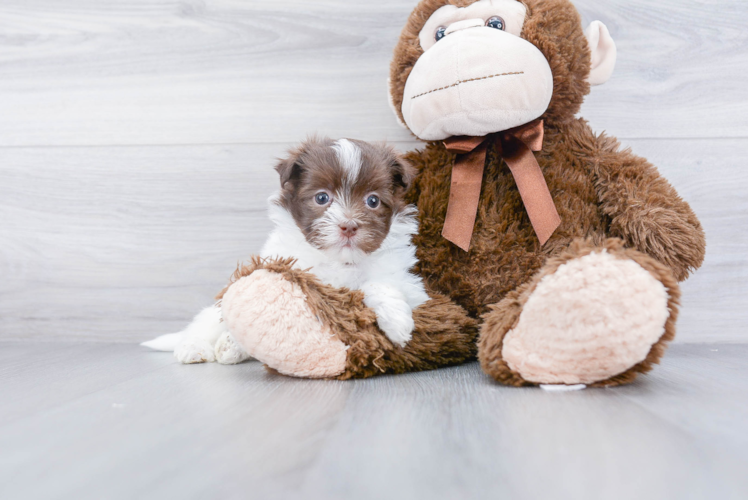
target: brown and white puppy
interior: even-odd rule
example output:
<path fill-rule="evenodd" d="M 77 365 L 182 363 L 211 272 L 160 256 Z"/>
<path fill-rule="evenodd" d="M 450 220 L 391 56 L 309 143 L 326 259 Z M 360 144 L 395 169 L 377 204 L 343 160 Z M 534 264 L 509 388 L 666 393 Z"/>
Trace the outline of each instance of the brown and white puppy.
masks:
<path fill-rule="evenodd" d="M 413 207 L 406 207 L 403 196 L 414 175 L 414 169 L 397 154 L 391 147 L 344 139 L 336 141 L 313 138 L 304 143 L 276 166 L 281 181 L 281 192 L 270 202 L 290 214 L 308 244 L 321 251 L 332 261 L 355 264 L 379 249 L 389 233 L 393 221 L 399 215 L 412 215 Z M 287 251 L 276 240 L 286 240 L 290 228 L 285 227 L 277 210 L 271 206 L 271 217 L 284 231 L 275 231 L 268 241 L 262 253 L 280 255 Z"/>
<path fill-rule="evenodd" d="M 390 146 L 345 139 L 311 138 L 295 149 L 275 167 L 280 176 L 281 190 L 269 198 L 269 216 L 276 225 L 261 251 L 262 258 L 289 257 L 296 259 L 296 267 L 310 270 L 325 284 L 364 291 L 366 305 L 375 311 L 379 326 L 392 342 L 404 346 L 410 339 L 413 328 L 412 309 L 428 300 L 422 280 L 409 271 L 416 264 L 415 249 L 410 237 L 417 232 L 416 209 L 404 202 L 404 196 L 415 174 L 415 169 Z M 249 357 L 233 341 L 223 325 L 219 305 L 203 309 L 184 332 L 168 338 L 176 342 L 175 355 L 184 364 L 217 360 L 223 363 L 236 363 Z M 158 338 L 145 345 L 159 349 Z"/>

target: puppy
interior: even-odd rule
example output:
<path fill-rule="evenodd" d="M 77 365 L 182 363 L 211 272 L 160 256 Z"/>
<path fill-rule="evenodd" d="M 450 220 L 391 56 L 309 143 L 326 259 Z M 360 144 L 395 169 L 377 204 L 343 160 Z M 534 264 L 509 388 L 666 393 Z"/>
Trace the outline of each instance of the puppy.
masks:
<path fill-rule="evenodd" d="M 269 198 L 269 216 L 276 226 L 261 250 L 261 258 L 290 257 L 296 259 L 296 267 L 310 270 L 325 284 L 364 291 L 364 303 L 375 312 L 379 327 L 393 343 L 403 346 L 410 340 L 413 329 L 412 309 L 429 300 L 421 278 L 409 271 L 416 264 L 415 249 L 410 238 L 417 230 L 416 209 L 404 202 L 404 194 L 415 176 L 415 169 L 399 156 L 391 147 L 346 139 L 336 141 L 313 138 L 302 144 L 275 167 L 280 177 L 281 190 Z M 238 363 L 250 357 L 233 340 L 222 322 L 220 306 L 215 305 L 202 310 L 183 332 L 160 337 L 142 345 L 161 350 L 174 350 L 175 357 L 184 363 L 216 361 L 226 364 Z"/>

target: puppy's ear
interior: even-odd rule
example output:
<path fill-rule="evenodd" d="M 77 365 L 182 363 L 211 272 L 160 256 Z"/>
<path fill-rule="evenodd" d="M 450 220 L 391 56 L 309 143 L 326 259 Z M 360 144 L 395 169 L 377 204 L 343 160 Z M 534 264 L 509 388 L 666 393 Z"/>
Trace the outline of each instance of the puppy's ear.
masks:
<path fill-rule="evenodd" d="M 404 158 L 400 154 L 396 154 L 391 164 L 390 168 L 395 192 L 406 192 L 410 187 L 418 171 Z"/>
<path fill-rule="evenodd" d="M 281 189 L 294 189 L 301 178 L 304 168 L 303 164 L 301 161 L 301 155 L 299 151 L 292 151 L 289 157 L 281 160 L 279 162 L 275 167 L 280 177 Z"/>

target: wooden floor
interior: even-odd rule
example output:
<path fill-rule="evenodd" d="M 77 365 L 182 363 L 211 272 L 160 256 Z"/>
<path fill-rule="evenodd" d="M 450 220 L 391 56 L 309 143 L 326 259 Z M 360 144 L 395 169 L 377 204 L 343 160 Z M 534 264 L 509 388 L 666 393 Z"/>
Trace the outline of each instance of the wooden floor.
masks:
<path fill-rule="evenodd" d="M 162 499 L 166 498 L 443 499 L 482 498 L 599 500 L 604 499 L 748 499 L 748 346 L 711 344 L 674 345 L 659 368 L 631 386 L 560 394 L 498 386 L 482 373 L 476 363 L 438 371 L 347 382 L 298 380 L 270 374 L 255 361 L 236 366 L 178 364 L 171 355 L 128 345 L 102 344 L 3 342 L 0 353 L 0 499 Z"/>

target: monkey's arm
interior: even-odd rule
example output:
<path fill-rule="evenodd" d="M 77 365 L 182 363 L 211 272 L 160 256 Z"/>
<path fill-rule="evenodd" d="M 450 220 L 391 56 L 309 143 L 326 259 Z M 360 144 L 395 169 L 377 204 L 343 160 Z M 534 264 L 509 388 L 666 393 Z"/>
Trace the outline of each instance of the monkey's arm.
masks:
<path fill-rule="evenodd" d="M 434 206 L 423 206 L 424 203 L 438 203 L 442 200 L 432 200 L 433 196 L 429 195 L 426 200 L 421 199 L 421 194 L 425 192 L 430 193 L 434 186 L 450 186 L 451 168 L 433 168 L 436 166 L 451 165 L 451 156 L 440 142 L 431 142 L 422 149 L 413 150 L 405 154 L 404 158 L 415 168 L 418 173 L 412 183 L 406 195 L 407 203 L 416 204 L 420 213 L 439 214 L 440 210 Z"/>
<path fill-rule="evenodd" d="M 649 161 L 633 155 L 629 149 L 621 150 L 617 140 L 602 135 L 596 138 L 596 149 L 590 159 L 595 179 L 596 189 L 603 213 L 610 218 L 609 235 L 621 238 L 630 246 L 655 258 L 671 268 L 676 278 L 681 281 L 702 264 L 705 252 L 705 236 L 701 224 L 690 207 Z"/>

